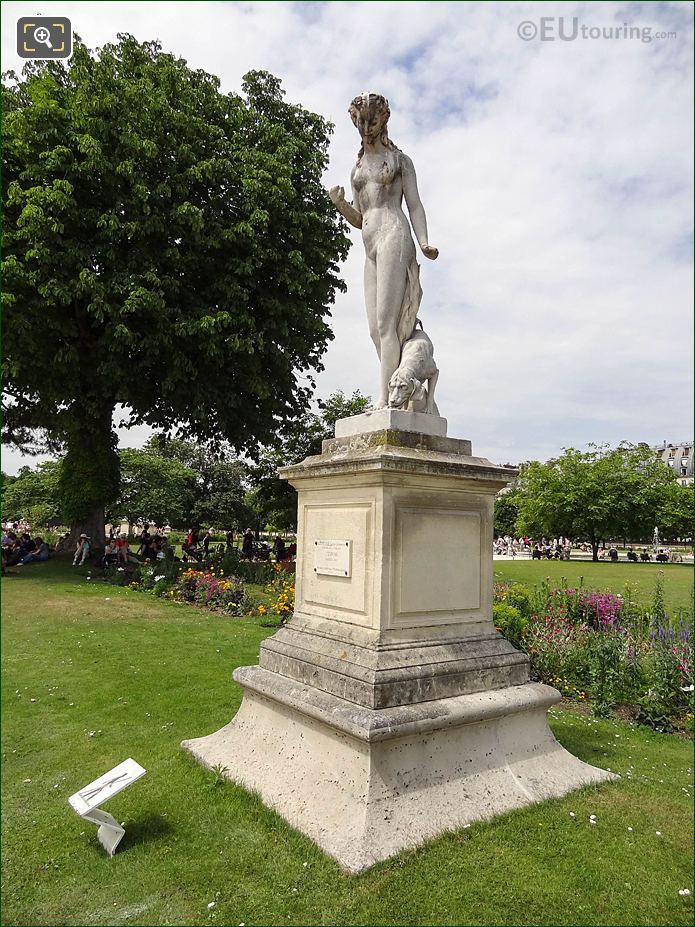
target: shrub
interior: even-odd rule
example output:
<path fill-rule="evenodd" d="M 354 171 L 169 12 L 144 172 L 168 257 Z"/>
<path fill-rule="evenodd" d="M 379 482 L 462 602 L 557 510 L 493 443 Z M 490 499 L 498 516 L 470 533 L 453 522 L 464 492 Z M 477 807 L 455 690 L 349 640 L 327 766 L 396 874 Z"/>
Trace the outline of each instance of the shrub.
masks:
<path fill-rule="evenodd" d="M 226 575 L 232 574 L 251 584 L 265 585 L 272 581 L 275 574 L 274 564 L 270 561 L 246 560 L 242 559 L 239 549 L 233 549 L 221 554 L 214 555 L 209 562 L 214 570 L 223 570 Z"/>
<path fill-rule="evenodd" d="M 619 689 L 622 673 L 622 642 L 619 636 L 609 631 L 599 631 L 589 635 L 587 651 L 589 675 L 591 683 L 591 689 L 594 700 L 593 705 L 593 712 L 596 717 L 607 717 L 616 702 L 616 696 Z"/>
<path fill-rule="evenodd" d="M 504 603 L 518 610 L 521 617 L 528 618 L 531 613 L 531 594 L 528 588 L 519 583 L 500 583 L 495 586 L 494 593 L 494 601 L 497 603 Z"/>
<path fill-rule="evenodd" d="M 691 706 L 690 687 L 693 681 L 693 649 L 690 627 L 683 623 L 678 629 L 661 625 L 652 631 L 652 639 L 647 667 L 647 690 L 638 701 L 639 707 L 637 721 L 660 731 L 669 731 L 673 729 L 673 720 L 680 715 L 686 715 Z"/>
<path fill-rule="evenodd" d="M 522 645 L 522 637 L 524 629 L 527 623 L 527 619 L 523 617 L 519 609 L 505 602 L 499 602 L 492 605 L 493 619 L 496 629 L 516 648 L 521 649 Z"/>

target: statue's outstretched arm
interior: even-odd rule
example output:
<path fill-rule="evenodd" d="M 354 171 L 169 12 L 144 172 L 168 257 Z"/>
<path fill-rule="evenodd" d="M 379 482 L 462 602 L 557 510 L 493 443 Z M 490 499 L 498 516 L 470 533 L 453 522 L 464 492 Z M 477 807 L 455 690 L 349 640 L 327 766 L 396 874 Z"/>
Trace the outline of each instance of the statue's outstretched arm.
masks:
<path fill-rule="evenodd" d="M 362 229 L 362 215 L 354 205 L 345 201 L 345 192 L 343 186 L 335 186 L 329 189 L 329 195 L 332 201 L 338 210 L 351 225 L 359 229 Z M 353 187 L 353 192 L 354 202 L 357 201 Z"/>
<path fill-rule="evenodd" d="M 419 195 L 415 170 L 411 159 L 406 155 L 402 155 L 402 178 L 403 190 L 409 213 L 412 226 L 418 243 L 424 255 L 433 260 L 438 256 L 438 249 L 429 244 L 425 212 Z"/>

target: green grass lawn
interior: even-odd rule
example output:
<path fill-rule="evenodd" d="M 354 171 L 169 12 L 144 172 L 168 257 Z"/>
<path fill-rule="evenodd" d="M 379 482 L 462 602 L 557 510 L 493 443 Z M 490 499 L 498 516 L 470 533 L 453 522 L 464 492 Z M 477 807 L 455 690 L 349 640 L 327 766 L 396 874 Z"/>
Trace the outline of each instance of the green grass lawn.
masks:
<path fill-rule="evenodd" d="M 519 559 L 514 561 L 494 560 L 494 577 L 496 582 L 506 580 L 520 582 L 530 586 L 536 585 L 547 579 L 554 584 L 559 584 L 564 580 L 576 587 L 582 579 L 586 587 L 603 591 L 623 592 L 627 582 L 634 588 L 638 600 L 646 604 L 651 600 L 655 582 L 659 574 L 663 574 L 667 609 L 686 609 L 691 606 L 693 591 L 693 565 L 618 562 L 566 561 L 536 561 Z"/>
<path fill-rule="evenodd" d="M 26 568 L 3 580 L 3 924 L 646 924 L 690 924 L 693 916 L 692 899 L 679 896 L 678 889 L 692 889 L 692 749 L 689 741 L 557 709 L 550 722 L 561 743 L 584 760 L 618 771 L 622 779 L 452 833 L 352 878 L 250 794 L 230 783 L 214 786 L 214 776 L 179 747 L 180 740 L 211 732 L 227 722 L 238 707 L 242 691 L 230 678 L 234 666 L 256 662 L 261 639 L 272 631 L 253 619 L 229 619 L 85 579 L 58 561 Z M 146 767 L 148 775 L 105 806 L 125 825 L 126 835 L 116 856 L 108 860 L 96 840 L 94 826 L 81 821 L 67 805 L 67 796 L 129 755 Z M 527 564 L 503 564 L 517 575 Z M 666 569 L 667 590 L 675 574 Z"/>

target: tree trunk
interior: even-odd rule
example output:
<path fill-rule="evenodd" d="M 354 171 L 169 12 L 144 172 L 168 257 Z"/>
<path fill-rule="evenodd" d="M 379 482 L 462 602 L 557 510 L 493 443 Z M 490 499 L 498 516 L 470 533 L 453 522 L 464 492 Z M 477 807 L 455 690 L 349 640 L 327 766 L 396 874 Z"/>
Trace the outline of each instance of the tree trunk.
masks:
<path fill-rule="evenodd" d="M 102 551 L 105 546 L 105 512 L 104 507 L 100 508 L 96 508 L 86 517 L 71 525 L 68 543 L 68 549 L 74 551 L 77 545 L 80 534 L 85 533 L 91 539 L 92 551 Z"/>
<path fill-rule="evenodd" d="M 62 463 L 60 479 L 60 492 L 62 505 L 70 527 L 70 542 L 74 547 L 80 534 L 85 533 L 90 537 L 92 554 L 103 551 L 105 544 L 105 507 L 115 502 L 119 494 L 120 482 L 120 465 L 117 449 L 117 439 L 112 426 L 113 404 L 103 404 L 100 413 L 94 413 L 95 402 L 79 407 L 75 403 L 70 411 L 70 419 L 66 429 L 66 439 L 67 451 Z"/>
<path fill-rule="evenodd" d="M 592 554 L 592 558 L 593 562 L 598 562 L 598 552 L 600 543 L 598 539 L 592 536 L 591 539 Z"/>

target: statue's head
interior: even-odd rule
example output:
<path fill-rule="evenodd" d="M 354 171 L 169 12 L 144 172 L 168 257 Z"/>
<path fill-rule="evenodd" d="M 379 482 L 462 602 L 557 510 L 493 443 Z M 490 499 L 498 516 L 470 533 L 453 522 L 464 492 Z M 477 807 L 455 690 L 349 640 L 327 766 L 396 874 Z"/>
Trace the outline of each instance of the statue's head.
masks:
<path fill-rule="evenodd" d="M 388 145 L 387 125 L 390 114 L 390 110 L 388 100 L 380 94 L 365 92 L 352 100 L 348 111 L 363 140 L 373 143 L 380 139 L 384 144 Z"/>

